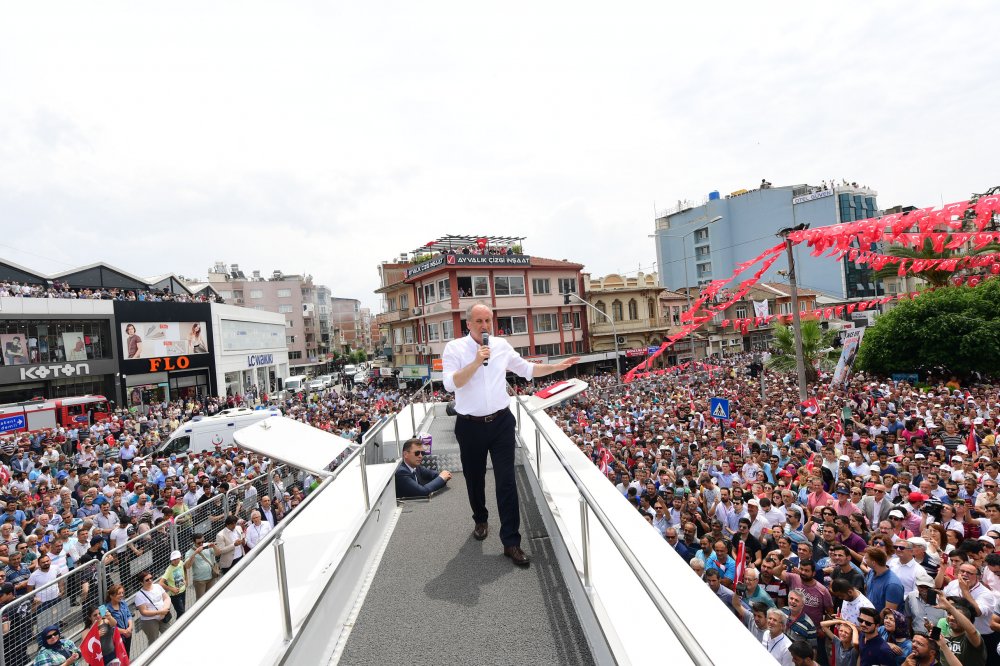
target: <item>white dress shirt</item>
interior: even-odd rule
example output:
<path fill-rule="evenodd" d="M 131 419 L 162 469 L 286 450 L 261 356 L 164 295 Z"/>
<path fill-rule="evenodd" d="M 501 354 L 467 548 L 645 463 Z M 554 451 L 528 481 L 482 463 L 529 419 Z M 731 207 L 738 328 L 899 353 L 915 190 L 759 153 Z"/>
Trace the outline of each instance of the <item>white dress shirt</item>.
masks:
<path fill-rule="evenodd" d="M 245 544 L 249 550 L 255 547 L 260 540 L 270 532 L 272 526 L 269 522 L 262 520 L 259 526 L 251 523 L 245 528 Z"/>
<path fill-rule="evenodd" d="M 486 366 L 480 366 L 466 384 L 460 388 L 455 385 L 454 374 L 473 362 L 480 346 L 471 336 L 450 341 L 445 348 L 443 355 L 443 377 L 445 389 L 456 395 L 456 411 L 461 414 L 476 416 L 487 416 L 510 406 L 510 398 L 507 393 L 506 374 L 509 370 L 528 380 L 533 379 L 534 365 L 522 358 L 504 338 L 492 336 L 489 339 L 491 355 Z"/>

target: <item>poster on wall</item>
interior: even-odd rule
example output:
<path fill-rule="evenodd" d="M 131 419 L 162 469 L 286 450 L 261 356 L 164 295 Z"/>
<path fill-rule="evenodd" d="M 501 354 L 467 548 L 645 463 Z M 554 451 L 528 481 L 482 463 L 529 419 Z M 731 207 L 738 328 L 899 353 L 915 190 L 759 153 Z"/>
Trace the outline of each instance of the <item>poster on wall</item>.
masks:
<path fill-rule="evenodd" d="M 16 333 L 14 334 L 0 334 L 0 350 L 2 350 L 3 363 L 8 366 L 28 364 L 28 349 L 25 336 Z"/>
<path fill-rule="evenodd" d="M 205 354 L 209 352 L 205 330 L 205 322 L 126 322 L 121 324 L 123 347 L 126 359 L 136 359 L 201 354 Z"/>
<path fill-rule="evenodd" d="M 840 386 L 846 382 L 849 376 L 865 330 L 865 328 L 859 328 L 857 329 L 849 329 L 842 332 L 843 337 L 842 340 L 843 344 L 841 356 L 834 371 L 831 386 L 835 387 Z"/>
<path fill-rule="evenodd" d="M 61 335 L 66 356 L 66 360 L 73 361 L 87 360 L 87 352 L 85 344 L 84 336 L 82 332 L 63 332 Z"/>

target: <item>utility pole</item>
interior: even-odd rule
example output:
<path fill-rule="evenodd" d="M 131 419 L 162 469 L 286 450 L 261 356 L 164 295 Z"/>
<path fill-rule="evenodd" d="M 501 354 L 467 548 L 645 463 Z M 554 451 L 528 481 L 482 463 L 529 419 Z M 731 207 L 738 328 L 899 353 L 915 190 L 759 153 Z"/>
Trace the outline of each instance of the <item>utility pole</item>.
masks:
<path fill-rule="evenodd" d="M 788 275 L 790 287 L 793 314 L 793 329 L 800 402 L 804 402 L 807 398 L 807 389 L 804 356 L 802 343 L 800 311 L 799 307 L 792 240 L 788 237 L 791 232 L 807 228 L 809 224 L 803 224 L 796 227 L 781 230 L 778 235 L 784 239 L 788 262 Z"/>

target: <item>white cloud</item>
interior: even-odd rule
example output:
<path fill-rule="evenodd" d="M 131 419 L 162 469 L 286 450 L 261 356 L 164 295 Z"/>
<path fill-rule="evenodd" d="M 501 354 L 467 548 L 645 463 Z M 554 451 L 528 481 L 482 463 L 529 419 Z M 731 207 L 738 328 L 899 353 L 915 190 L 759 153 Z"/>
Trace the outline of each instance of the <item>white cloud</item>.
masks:
<path fill-rule="evenodd" d="M 9 9 L 0 32 L 0 213 L 6 221 L 0 256 L 50 272 L 103 259 L 135 273 L 202 275 L 217 258 L 250 269 L 309 272 L 336 292 L 375 306 L 376 264 L 445 233 L 526 235 L 526 249 L 539 255 L 581 261 L 595 274 L 652 265 L 652 206 L 751 186 L 764 176 L 777 185 L 844 177 L 877 187 L 881 205 L 954 201 L 995 183 L 993 122 L 999 95 L 988 74 L 1000 65 L 996 41 L 975 32 L 1000 18 L 994 3 L 892 3 L 848 8 L 798 3 L 716 3 L 680 8 L 671 3 L 383 3 L 172 3 L 154 8 L 127 3 L 63 3 Z"/>

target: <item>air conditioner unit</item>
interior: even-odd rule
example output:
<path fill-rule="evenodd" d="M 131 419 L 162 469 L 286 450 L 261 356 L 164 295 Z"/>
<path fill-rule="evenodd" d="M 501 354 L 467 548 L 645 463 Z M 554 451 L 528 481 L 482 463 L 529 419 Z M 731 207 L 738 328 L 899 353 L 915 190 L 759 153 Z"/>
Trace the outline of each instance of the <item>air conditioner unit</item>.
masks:
<path fill-rule="evenodd" d="M 625 336 L 617 336 L 617 340 L 618 344 L 625 344 L 626 340 Z"/>
<path fill-rule="evenodd" d="M 413 307 L 412 312 L 413 316 L 417 316 L 422 314 L 422 309 L 419 307 Z"/>

